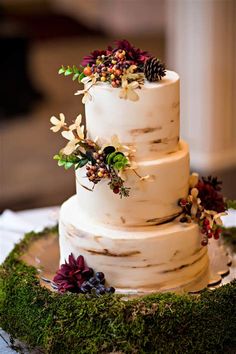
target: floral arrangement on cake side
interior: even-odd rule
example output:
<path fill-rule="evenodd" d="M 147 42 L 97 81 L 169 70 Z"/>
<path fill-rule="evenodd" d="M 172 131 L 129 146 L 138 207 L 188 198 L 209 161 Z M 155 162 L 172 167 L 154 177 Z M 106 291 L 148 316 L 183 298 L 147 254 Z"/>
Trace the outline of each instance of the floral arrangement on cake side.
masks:
<path fill-rule="evenodd" d="M 63 166 L 66 170 L 73 166 L 76 169 L 86 166 L 86 176 L 93 185 L 90 190 L 92 191 L 96 184 L 103 180 L 108 180 L 108 184 L 113 193 L 118 194 L 121 198 L 129 196 L 130 188 L 125 186 L 125 171 L 132 170 L 140 180 L 145 180 L 149 178 L 149 176 L 145 176 L 141 177 L 136 170 L 136 165 L 133 159 L 133 154 L 135 150 L 125 145 L 122 145 L 117 136 L 115 135 L 111 137 L 111 142 L 100 146 L 97 141 L 93 141 L 85 137 L 84 130 L 84 126 L 81 125 L 82 117 L 80 114 L 71 125 L 67 125 L 64 114 L 60 113 L 59 119 L 54 116 L 50 119 L 53 126 L 50 129 L 54 132 L 58 132 L 62 130 L 61 134 L 68 142 L 64 148 L 60 150 L 59 154 L 55 155 L 54 159 L 58 161 L 58 166 Z M 83 185 L 82 185 L 83 188 L 90 189 Z"/>
<path fill-rule="evenodd" d="M 222 216 L 227 215 L 227 210 L 230 208 L 236 209 L 236 201 L 225 199 L 221 193 L 221 189 L 222 182 L 215 177 L 210 176 L 199 178 L 198 173 L 192 173 L 189 180 L 189 193 L 187 197 L 179 200 L 179 204 L 182 208 L 182 213 L 179 219 L 180 223 L 186 223 L 195 222 L 199 225 L 201 233 L 203 237 L 201 242 L 202 246 L 206 246 L 210 238 L 218 239 L 223 231 L 223 224 L 221 218 Z"/>
<path fill-rule="evenodd" d="M 82 103 L 85 103 L 93 98 L 88 90 L 97 82 L 107 83 L 114 88 L 121 88 L 119 95 L 120 99 L 128 99 L 134 101 L 138 101 L 139 97 L 135 89 L 140 89 L 144 83 L 145 79 L 151 82 L 160 81 L 166 74 L 165 65 L 157 58 L 152 56 L 147 52 L 135 47 L 126 40 L 115 41 L 115 47 L 109 46 L 105 49 L 101 50 L 95 50 L 89 55 L 84 57 L 80 66 L 66 66 L 62 65 L 58 73 L 67 76 L 72 76 L 73 81 L 77 81 L 85 85 L 85 88 L 76 92 L 75 95 L 83 95 Z"/>

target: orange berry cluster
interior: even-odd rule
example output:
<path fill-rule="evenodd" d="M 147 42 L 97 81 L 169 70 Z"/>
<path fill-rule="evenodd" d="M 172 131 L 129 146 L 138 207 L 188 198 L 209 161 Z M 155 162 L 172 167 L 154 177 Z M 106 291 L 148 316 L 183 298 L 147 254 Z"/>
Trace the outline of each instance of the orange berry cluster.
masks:
<path fill-rule="evenodd" d="M 104 82 L 108 82 L 115 88 L 121 86 L 122 76 L 129 67 L 134 64 L 134 62 L 126 59 L 126 54 L 125 50 L 119 49 L 116 52 L 109 55 L 102 55 L 97 57 L 96 63 L 91 65 L 84 68 L 83 73 L 87 76 L 97 73 L 99 76 L 98 81 Z M 136 72 L 137 68 L 133 67 L 133 70 Z"/>

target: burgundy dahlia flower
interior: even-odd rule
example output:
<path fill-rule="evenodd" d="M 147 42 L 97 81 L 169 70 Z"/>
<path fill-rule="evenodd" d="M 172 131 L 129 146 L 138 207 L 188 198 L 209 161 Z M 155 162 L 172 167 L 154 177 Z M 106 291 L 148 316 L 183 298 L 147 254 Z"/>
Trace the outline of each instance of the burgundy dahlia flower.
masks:
<path fill-rule="evenodd" d="M 125 50 L 126 52 L 126 59 L 135 62 L 133 63 L 137 65 L 144 64 L 145 60 L 151 56 L 147 51 L 142 51 L 141 49 L 137 48 L 136 48 L 128 41 L 124 39 L 125 40 L 119 40 L 115 41 L 116 48 L 112 50 L 115 52 L 120 49 Z"/>
<path fill-rule="evenodd" d="M 204 178 L 204 177 L 200 180 L 196 186 L 199 192 L 198 195 L 201 201 L 201 205 L 207 210 L 213 210 L 219 213 L 224 212 L 227 208 L 223 196 L 218 192 L 222 190 L 221 189 L 220 185 L 222 183 L 218 181 L 217 178 L 212 178 L 210 175 L 208 178 Z"/>
<path fill-rule="evenodd" d="M 84 257 L 80 255 L 76 260 L 71 252 L 68 261 L 61 265 L 54 278 L 53 281 L 58 287 L 58 291 L 63 292 L 69 291 L 75 293 L 80 293 L 80 288 L 83 282 L 89 278 L 93 273 L 92 269 L 85 264 Z"/>
<path fill-rule="evenodd" d="M 109 50 L 97 50 L 93 51 L 90 55 L 84 57 L 81 64 L 83 66 L 87 66 L 87 65 L 91 66 L 92 64 L 96 64 L 96 60 L 98 56 L 105 55 L 105 56 L 111 53 Z"/>

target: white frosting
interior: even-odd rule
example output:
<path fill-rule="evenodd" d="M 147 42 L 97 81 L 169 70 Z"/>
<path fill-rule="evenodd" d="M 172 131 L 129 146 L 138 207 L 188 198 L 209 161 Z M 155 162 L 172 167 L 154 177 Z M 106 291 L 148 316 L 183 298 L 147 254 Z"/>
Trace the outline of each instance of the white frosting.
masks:
<path fill-rule="evenodd" d="M 189 169 L 189 158 L 188 147 L 186 143 L 181 141 L 176 152 L 164 156 L 164 157 L 151 161 L 143 161 L 138 163 L 138 167 L 136 171 L 142 176 L 150 175 L 150 178 L 142 181 L 132 170 L 128 170 L 126 174 L 127 178 L 125 185 L 130 188 L 130 196 L 121 198 L 110 190 L 108 183 L 108 179 L 100 181 L 91 192 L 83 187 L 92 188 L 94 184 L 86 178 L 86 168 L 76 170 L 76 173 L 78 209 L 80 214 L 83 214 L 94 222 L 118 227 L 139 226 L 157 224 L 172 218 L 182 210 L 177 203 L 179 199 L 187 196 L 188 191 Z"/>
<path fill-rule="evenodd" d="M 207 269 L 208 263 L 207 248 L 200 245 L 201 239 L 198 226 L 194 223 L 188 224 L 181 224 L 177 220 L 162 225 L 136 228 L 130 228 L 126 230 L 111 229 L 100 226 L 92 221 L 89 215 L 85 218 L 79 211 L 76 196 L 73 196 L 62 205 L 60 215 L 60 223 L 59 228 L 60 236 L 61 264 L 66 260 L 71 252 L 72 252 L 76 258 L 79 254 L 83 255 L 88 265 L 98 271 L 102 271 L 105 273 L 107 282 L 117 288 L 143 290 L 164 290 L 174 288 L 190 282 L 201 275 Z"/>
<path fill-rule="evenodd" d="M 76 171 L 77 195 L 72 197 L 62 205 L 59 224 L 61 263 L 65 261 L 71 252 L 77 257 L 80 253 L 84 256 L 88 265 L 98 271 L 104 272 L 108 283 L 120 289 L 131 289 L 143 291 L 151 291 L 171 289 L 189 283 L 206 271 L 208 264 L 207 248 L 202 248 L 198 225 L 194 224 L 181 224 L 177 219 L 171 221 L 181 210 L 177 203 L 179 199 L 187 196 L 189 175 L 189 155 L 187 143 L 179 140 L 179 76 L 175 73 L 167 70 L 167 74 L 161 82 L 153 83 L 145 83 L 142 89 L 138 90 L 139 100 L 135 102 L 119 98 L 120 88 L 115 89 L 107 84 L 99 83 L 91 87 L 92 101 L 85 104 L 88 137 L 92 139 L 99 137 L 101 143 L 108 142 L 115 133 L 123 145 L 133 145 L 136 149 L 137 173 L 142 177 L 149 175 L 150 179 L 142 180 L 131 170 L 127 170 L 125 185 L 131 188 L 129 197 L 121 199 L 111 191 L 105 179 L 99 182 L 91 192 L 93 184 L 87 179 L 85 167 Z"/>
<path fill-rule="evenodd" d="M 88 101 L 85 105 L 86 121 L 86 125 L 88 136 L 92 139 L 99 138 L 101 143 L 110 141 L 111 137 L 116 133 L 123 144 L 136 146 L 136 160 L 155 160 L 159 155 L 173 151 L 177 149 L 179 138 L 179 76 L 175 72 L 167 71 L 166 75 L 161 81 L 153 83 L 145 82 L 141 89 L 136 90 L 139 96 L 139 100 L 135 102 L 119 98 L 119 93 L 122 88 L 112 88 L 110 84 L 102 83 L 97 83 L 88 90 L 92 96 L 92 101 Z"/>

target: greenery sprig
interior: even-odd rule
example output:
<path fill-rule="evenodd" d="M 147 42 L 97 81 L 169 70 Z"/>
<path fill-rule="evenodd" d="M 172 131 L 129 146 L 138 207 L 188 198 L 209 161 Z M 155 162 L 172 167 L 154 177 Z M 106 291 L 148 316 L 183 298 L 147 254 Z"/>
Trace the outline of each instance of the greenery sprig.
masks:
<path fill-rule="evenodd" d="M 66 76 L 74 75 L 72 77 L 73 82 L 74 81 L 78 80 L 78 82 L 82 82 L 80 81 L 86 76 L 83 71 L 84 69 L 81 65 L 81 71 L 77 66 L 73 65 L 72 67 L 70 66 L 66 66 L 62 65 L 58 71 L 58 74 Z"/>
<path fill-rule="evenodd" d="M 58 161 L 58 166 L 62 166 L 67 170 L 73 166 L 74 166 L 75 169 L 81 168 L 87 164 L 89 160 L 85 157 L 83 158 L 75 155 L 71 155 L 67 156 L 61 153 L 59 153 L 53 157 L 53 159 Z"/>
<path fill-rule="evenodd" d="M 59 153 L 54 156 L 54 159 L 58 162 L 58 166 L 62 166 L 67 170 L 74 166 L 75 169 L 81 168 L 86 166 L 86 176 L 89 181 L 93 183 L 93 189 L 96 184 L 102 180 L 108 179 L 108 184 L 114 193 L 120 195 L 120 197 L 127 197 L 129 194 L 129 188 L 124 186 L 124 179 L 122 179 L 121 174 L 126 168 L 130 166 L 130 162 L 127 154 L 120 150 L 125 149 L 120 143 L 117 136 L 112 137 L 113 141 L 116 146 L 111 145 L 103 147 L 99 146 L 96 142 L 86 138 L 84 135 L 84 126 L 81 126 L 82 116 L 80 115 L 77 117 L 74 123 L 68 126 L 65 121 L 65 117 L 61 112 L 59 119 L 55 117 L 51 117 L 51 122 L 54 126 L 50 128 L 54 132 L 62 131 L 62 136 L 69 141 L 65 147 Z"/>

